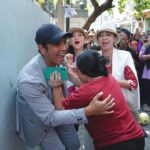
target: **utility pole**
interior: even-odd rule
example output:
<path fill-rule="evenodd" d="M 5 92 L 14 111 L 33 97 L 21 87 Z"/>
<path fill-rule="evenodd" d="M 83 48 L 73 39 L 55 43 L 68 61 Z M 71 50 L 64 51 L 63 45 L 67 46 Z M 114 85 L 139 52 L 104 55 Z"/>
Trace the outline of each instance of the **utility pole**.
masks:
<path fill-rule="evenodd" d="M 68 18 L 70 17 L 66 18 L 66 32 L 69 30 L 70 26 L 70 18 Z M 70 5 L 70 0 L 66 0 L 66 5 L 70 6 L 68 5 Z"/>
<path fill-rule="evenodd" d="M 58 0 L 57 5 L 57 12 L 58 24 L 61 29 L 64 30 L 64 13 L 63 0 Z"/>

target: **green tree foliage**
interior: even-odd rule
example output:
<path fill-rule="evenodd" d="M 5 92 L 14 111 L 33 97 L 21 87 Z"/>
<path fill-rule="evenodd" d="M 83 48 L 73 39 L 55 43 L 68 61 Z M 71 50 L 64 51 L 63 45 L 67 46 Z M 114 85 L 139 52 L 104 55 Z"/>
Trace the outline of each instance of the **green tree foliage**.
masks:
<path fill-rule="evenodd" d="M 49 0 L 47 1 L 51 4 L 54 4 L 54 0 Z"/>
<path fill-rule="evenodd" d="M 133 0 L 135 4 L 134 8 L 135 12 L 135 14 L 134 14 L 137 19 L 141 19 L 143 14 L 143 10 L 148 9 L 150 9 L 150 0 Z M 127 5 L 127 4 L 129 0 L 119 0 L 118 3 L 118 8 L 120 13 L 122 13 Z"/>
<path fill-rule="evenodd" d="M 51 4 L 56 5 L 56 4 L 58 0 L 48 0 L 49 4 Z"/>
<path fill-rule="evenodd" d="M 96 18 L 100 15 L 105 11 L 109 11 L 109 13 L 112 13 L 113 3 L 114 0 L 105 0 L 105 2 L 100 5 L 100 0 L 90 0 L 94 8 L 94 9 L 93 13 L 89 16 L 83 27 L 84 29 L 88 29 L 92 22 L 94 22 Z M 150 9 L 150 0 L 133 0 L 134 4 L 134 9 L 136 13 L 134 14 L 137 19 L 139 20 L 141 19 L 143 14 L 143 10 L 148 9 Z M 121 14 L 122 12 L 123 14 L 124 10 L 128 4 L 132 0 L 119 0 L 117 1 L 118 3 L 118 9 Z"/>
<path fill-rule="evenodd" d="M 45 3 L 45 0 L 38 0 L 38 2 L 41 6 L 42 5 Z"/>
<path fill-rule="evenodd" d="M 125 7 L 126 7 L 128 0 L 118 0 L 118 9 L 120 13 L 123 13 Z"/>
<path fill-rule="evenodd" d="M 136 11 L 135 16 L 137 19 L 141 19 L 143 10 L 148 9 L 150 9 L 150 0 L 134 0 L 135 4 L 134 8 Z"/>

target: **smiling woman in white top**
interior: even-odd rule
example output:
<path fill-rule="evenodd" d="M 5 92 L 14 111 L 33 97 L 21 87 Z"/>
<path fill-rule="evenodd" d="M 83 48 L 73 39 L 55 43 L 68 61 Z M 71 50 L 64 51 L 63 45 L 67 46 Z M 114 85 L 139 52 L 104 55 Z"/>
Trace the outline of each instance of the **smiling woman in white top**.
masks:
<path fill-rule="evenodd" d="M 115 27 L 111 24 L 105 24 L 105 26 L 102 26 L 96 35 L 97 41 L 101 48 L 100 54 L 101 53 L 109 59 L 108 69 L 111 74 L 117 79 L 118 83 L 122 89 L 122 91 L 128 103 L 129 102 L 130 103 L 138 110 L 140 109 L 139 90 L 139 86 L 136 72 L 133 60 L 131 54 L 128 52 L 123 50 L 119 50 L 115 48 L 115 45 L 118 44 L 119 40 L 119 37 L 117 33 L 116 32 Z"/>

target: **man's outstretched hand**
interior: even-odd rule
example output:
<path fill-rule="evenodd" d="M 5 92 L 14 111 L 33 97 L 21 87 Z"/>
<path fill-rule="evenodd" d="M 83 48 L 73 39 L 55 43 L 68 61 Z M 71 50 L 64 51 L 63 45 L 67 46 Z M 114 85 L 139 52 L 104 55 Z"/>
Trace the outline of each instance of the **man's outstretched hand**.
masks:
<path fill-rule="evenodd" d="M 101 92 L 97 94 L 92 100 L 87 107 L 84 108 L 86 116 L 88 117 L 89 116 L 96 115 L 107 114 L 111 114 L 115 112 L 112 110 L 115 104 L 114 102 L 114 98 L 110 97 L 112 96 L 110 95 L 106 98 L 103 100 L 101 98 L 103 94 L 102 92 Z"/>

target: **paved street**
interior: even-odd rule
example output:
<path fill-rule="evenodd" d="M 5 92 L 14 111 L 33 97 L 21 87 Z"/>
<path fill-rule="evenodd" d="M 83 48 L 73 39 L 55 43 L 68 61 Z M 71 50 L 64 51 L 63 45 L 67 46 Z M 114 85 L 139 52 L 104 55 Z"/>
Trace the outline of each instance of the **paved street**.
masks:
<path fill-rule="evenodd" d="M 145 150 L 150 150 L 150 121 L 149 124 L 145 126 L 142 127 L 146 130 L 144 131 L 147 131 L 149 134 L 149 136 L 145 138 Z M 150 112 L 149 115 L 150 117 Z"/>
<path fill-rule="evenodd" d="M 146 138 L 145 139 L 145 150 L 150 150 L 150 136 Z M 149 129 L 150 131 L 150 127 L 149 125 Z"/>
<path fill-rule="evenodd" d="M 79 136 L 81 143 L 81 148 L 78 150 L 94 150 L 93 145 L 91 143 L 93 142 L 89 142 L 92 140 L 90 139 L 89 138 L 88 133 L 87 133 L 82 125 L 80 127 Z M 150 150 L 150 121 L 149 124 L 145 126 L 141 126 L 146 130 L 144 131 L 148 132 L 149 136 L 145 138 L 145 150 Z M 149 115 L 150 117 L 150 112 Z"/>

